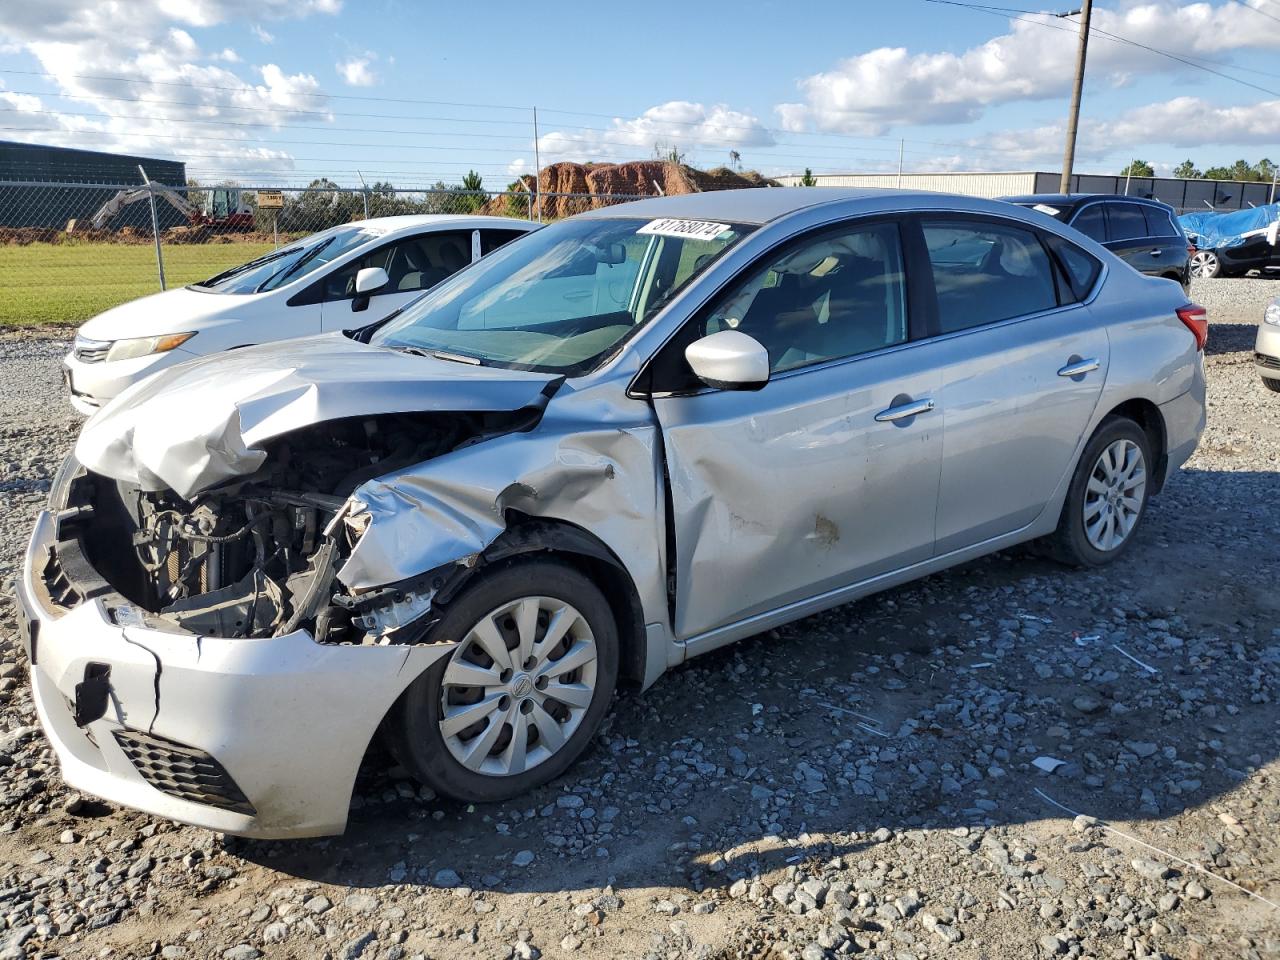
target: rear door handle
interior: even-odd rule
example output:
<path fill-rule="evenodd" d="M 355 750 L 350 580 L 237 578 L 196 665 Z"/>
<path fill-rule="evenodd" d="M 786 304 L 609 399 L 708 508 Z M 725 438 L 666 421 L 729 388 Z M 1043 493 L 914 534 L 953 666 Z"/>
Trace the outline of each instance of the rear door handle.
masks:
<path fill-rule="evenodd" d="M 1150 251 L 1150 256 L 1157 257 L 1162 256 L 1162 251 L 1159 247 Z"/>
<path fill-rule="evenodd" d="M 876 422 L 890 422 L 905 419 L 935 410 L 935 401 L 930 398 L 924 398 L 919 400 L 906 402 L 886 409 L 875 415 Z"/>
<path fill-rule="evenodd" d="M 1082 376 L 1090 372 L 1097 370 L 1100 366 L 1100 362 L 1095 358 L 1090 358 L 1071 362 L 1057 371 L 1057 375 L 1061 377 L 1072 378 Z"/>

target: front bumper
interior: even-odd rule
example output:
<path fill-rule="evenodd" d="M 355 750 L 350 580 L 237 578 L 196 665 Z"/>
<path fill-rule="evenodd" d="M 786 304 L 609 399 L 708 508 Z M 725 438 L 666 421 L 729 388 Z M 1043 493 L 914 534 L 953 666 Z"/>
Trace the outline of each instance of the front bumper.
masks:
<path fill-rule="evenodd" d="M 1280 380 L 1280 325 L 1260 322 L 1255 343 L 1255 365 L 1258 372 L 1262 377 L 1271 380 Z"/>
<path fill-rule="evenodd" d="M 128 387 L 165 368 L 196 358 L 197 354 L 179 348 L 167 352 L 136 358 L 131 360 L 84 362 L 71 353 L 67 354 L 63 362 L 64 379 L 69 390 L 71 405 L 82 414 L 91 415 Z"/>
<path fill-rule="evenodd" d="M 128 625 L 130 608 L 111 609 L 99 598 L 66 610 L 52 600 L 41 576 L 56 538 L 56 519 L 46 510 L 38 518 L 16 591 L 38 716 L 70 786 L 112 802 L 199 827 L 256 838 L 295 838 L 343 832 L 357 769 L 379 722 L 406 687 L 452 646 L 343 646 L 316 643 L 305 630 L 267 639 L 240 640 L 197 636 L 180 630 Z M 80 727 L 75 720 L 77 686 L 100 674 L 109 668 L 106 714 Z M 219 797 L 212 803 L 189 799 L 205 793 Z"/>

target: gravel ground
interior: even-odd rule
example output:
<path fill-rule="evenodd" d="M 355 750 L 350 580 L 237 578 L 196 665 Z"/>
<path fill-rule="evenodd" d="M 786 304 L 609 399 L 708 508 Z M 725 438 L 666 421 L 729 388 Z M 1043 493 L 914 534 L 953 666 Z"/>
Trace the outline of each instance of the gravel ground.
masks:
<path fill-rule="evenodd" d="M 1209 427 L 1198 453 L 1153 503 L 1135 548 L 1121 565 L 1095 572 L 1068 571 L 1020 550 L 1001 554 L 746 641 L 671 672 L 644 696 L 622 697 L 586 759 L 562 779 L 516 802 L 481 808 L 441 802 L 408 783 L 377 750 L 365 765 L 346 837 L 295 843 L 247 842 L 158 821 L 68 793 L 34 717 L 9 600 L 0 608 L 0 957 L 364 957 L 822 957 L 865 954 L 892 958 L 1171 957 L 1280 957 L 1280 912 L 1223 880 L 1280 903 L 1280 621 L 1277 478 L 1280 467 L 1280 398 L 1264 391 L 1250 365 L 1254 327 L 1280 280 L 1211 280 L 1192 291 L 1211 310 Z M 13 578 L 31 520 L 79 423 L 66 407 L 56 367 L 65 342 L 26 334 L 0 338 L 0 402 L 9 415 L 0 435 L 0 577 Z M 1033 764 L 1041 756 L 1066 761 L 1050 775 Z"/>

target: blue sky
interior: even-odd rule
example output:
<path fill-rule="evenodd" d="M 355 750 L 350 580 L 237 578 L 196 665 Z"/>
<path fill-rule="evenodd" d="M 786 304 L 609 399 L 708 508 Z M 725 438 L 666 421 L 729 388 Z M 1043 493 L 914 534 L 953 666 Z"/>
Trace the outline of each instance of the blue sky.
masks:
<path fill-rule="evenodd" d="M 1057 169 L 1078 27 L 1074 20 L 923 1 L 710 4 L 654 2 L 641 8 L 610 5 L 544 6 L 510 3 L 475 4 L 472 17 L 458 7 L 393 0 L 50 0 L 0 12 L 0 137 L 184 158 L 191 174 L 205 180 L 303 183 L 324 174 L 344 184 L 379 179 L 406 186 L 456 179 L 472 167 L 498 187 L 534 166 L 532 106 L 538 106 L 541 160 L 619 160 L 649 157 L 658 143 L 679 149 L 700 166 L 723 164 L 737 151 L 744 166 L 770 172 L 896 169 L 901 147 L 906 169 Z M 1131 157 L 1145 158 L 1164 172 L 1188 156 L 1201 167 L 1280 154 L 1280 0 L 1111 0 L 1096 7 L 1077 171 L 1116 172 Z"/>

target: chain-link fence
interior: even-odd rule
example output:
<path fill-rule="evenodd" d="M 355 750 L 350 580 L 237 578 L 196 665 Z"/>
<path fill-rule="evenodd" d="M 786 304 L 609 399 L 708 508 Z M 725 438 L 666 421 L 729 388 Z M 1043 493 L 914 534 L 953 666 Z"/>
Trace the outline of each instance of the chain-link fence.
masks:
<path fill-rule="evenodd" d="M 638 199 L 635 195 L 466 191 L 458 188 L 424 190 L 218 186 L 187 187 L 0 181 L 0 325 L 44 323 L 75 325 L 104 310 L 144 295 L 200 281 L 317 231 L 360 219 L 418 214 L 491 215 L 548 222 L 591 209 Z"/>

